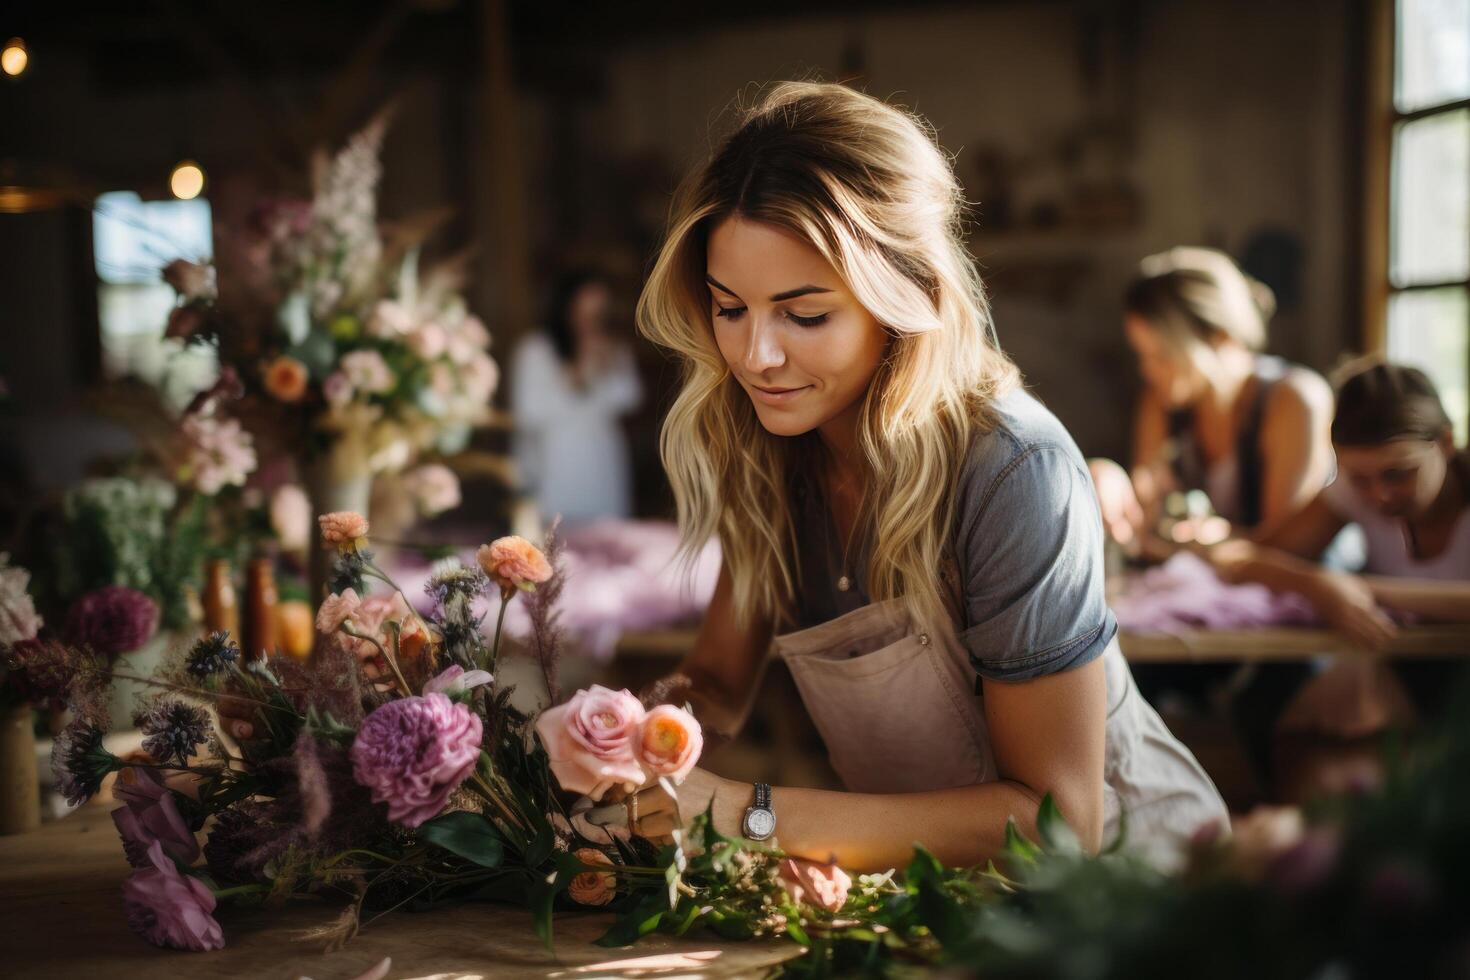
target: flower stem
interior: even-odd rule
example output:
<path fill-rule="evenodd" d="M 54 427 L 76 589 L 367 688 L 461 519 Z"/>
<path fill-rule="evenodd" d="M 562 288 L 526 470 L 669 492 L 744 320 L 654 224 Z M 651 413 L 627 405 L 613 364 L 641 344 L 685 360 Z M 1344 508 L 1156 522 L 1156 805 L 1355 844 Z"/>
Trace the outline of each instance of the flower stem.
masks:
<path fill-rule="evenodd" d="M 402 691 L 405 696 L 412 696 L 413 692 L 400 670 L 395 657 L 374 637 L 354 631 L 345 622 L 338 628 L 346 635 L 371 643 L 389 665 Z"/>
<path fill-rule="evenodd" d="M 494 675 L 498 664 L 498 658 L 502 637 L 503 625 L 511 596 L 502 591 L 502 602 L 498 615 L 490 659 L 489 671 Z"/>

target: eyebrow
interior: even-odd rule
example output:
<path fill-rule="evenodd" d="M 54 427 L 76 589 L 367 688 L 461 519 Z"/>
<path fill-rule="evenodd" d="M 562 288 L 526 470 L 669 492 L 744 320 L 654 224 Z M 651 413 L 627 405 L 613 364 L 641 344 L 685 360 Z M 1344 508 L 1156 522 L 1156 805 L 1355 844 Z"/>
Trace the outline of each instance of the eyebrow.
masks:
<path fill-rule="evenodd" d="M 806 284 L 796 288 L 778 293 L 769 298 L 769 302 L 780 302 L 811 294 L 831 293 L 831 289 L 811 284 Z M 738 294 L 708 274 L 706 278 L 707 283 L 730 295 L 738 298 Z"/>

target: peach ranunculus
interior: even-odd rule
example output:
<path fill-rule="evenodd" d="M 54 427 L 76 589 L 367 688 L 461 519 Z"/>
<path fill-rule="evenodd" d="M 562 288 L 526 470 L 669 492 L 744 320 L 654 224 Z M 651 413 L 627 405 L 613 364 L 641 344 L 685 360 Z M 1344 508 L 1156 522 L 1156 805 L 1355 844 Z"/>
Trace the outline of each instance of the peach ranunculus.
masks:
<path fill-rule="evenodd" d="M 361 606 L 361 601 L 354 589 L 349 588 L 340 593 L 333 593 L 324 600 L 317 613 L 316 624 L 318 631 L 324 634 L 330 634 L 336 631 L 348 620 L 358 616 Z"/>
<path fill-rule="evenodd" d="M 573 877 L 568 888 L 568 893 L 571 899 L 579 904 L 589 906 L 600 906 L 608 904 L 615 896 L 616 876 L 613 872 L 588 870 L 580 872 Z M 613 867 L 613 864 L 603 852 L 594 848 L 579 848 L 573 855 L 585 865 Z"/>
<path fill-rule="evenodd" d="M 645 717 L 640 734 L 639 760 L 651 774 L 668 777 L 679 784 L 697 763 L 703 748 L 702 730 L 697 721 L 684 709 L 665 704 L 651 709 Z"/>
<path fill-rule="evenodd" d="M 805 904 L 831 912 L 838 912 L 846 902 L 851 882 L 850 876 L 834 863 L 821 863 L 787 857 L 781 861 L 778 870 L 778 879 L 796 905 Z"/>
<path fill-rule="evenodd" d="M 319 515 L 318 521 L 324 542 L 336 546 L 339 551 L 351 551 L 363 547 L 369 530 L 369 523 L 361 514 L 351 511 L 342 511 Z"/>
<path fill-rule="evenodd" d="M 535 728 L 548 754 L 552 771 L 562 788 L 599 800 L 612 787 L 620 785 L 630 792 L 644 781 L 644 773 L 637 757 L 637 745 L 645 715 L 641 702 L 627 690 L 616 691 L 594 684 L 590 689 L 579 691 L 565 704 L 547 709 L 536 719 Z"/>
<path fill-rule="evenodd" d="M 506 536 L 479 548 L 476 557 L 479 564 L 486 574 L 501 587 L 503 594 L 508 595 L 517 588 L 528 591 L 534 591 L 534 585 L 547 581 L 552 575 L 552 569 L 544 554 L 526 539 L 518 536 Z"/>
<path fill-rule="evenodd" d="M 267 392 L 273 397 L 282 402 L 293 403 L 302 399 L 306 395 L 308 384 L 308 373 L 304 364 L 294 358 L 287 356 L 279 356 L 266 367 L 263 382 Z"/>

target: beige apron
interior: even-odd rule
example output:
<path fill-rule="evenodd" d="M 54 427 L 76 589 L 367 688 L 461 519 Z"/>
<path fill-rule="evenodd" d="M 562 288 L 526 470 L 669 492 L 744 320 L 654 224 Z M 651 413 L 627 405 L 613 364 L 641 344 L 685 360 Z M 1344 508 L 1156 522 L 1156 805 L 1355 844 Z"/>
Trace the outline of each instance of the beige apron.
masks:
<path fill-rule="evenodd" d="M 976 674 L 951 622 L 930 628 L 916 628 L 899 599 L 866 605 L 825 623 L 775 638 L 773 650 L 784 659 L 829 753 L 830 761 L 850 792 L 905 793 L 972 785 L 998 779 Z M 1126 816 L 1126 849 L 1167 870 L 1178 866 L 1182 845 L 1203 823 L 1228 820 L 1228 813 L 1209 777 L 1138 692 L 1115 638 L 1104 653 L 1108 692 L 1105 762 L 1105 846 L 1114 840 Z M 953 614 L 955 598 L 947 596 Z"/>

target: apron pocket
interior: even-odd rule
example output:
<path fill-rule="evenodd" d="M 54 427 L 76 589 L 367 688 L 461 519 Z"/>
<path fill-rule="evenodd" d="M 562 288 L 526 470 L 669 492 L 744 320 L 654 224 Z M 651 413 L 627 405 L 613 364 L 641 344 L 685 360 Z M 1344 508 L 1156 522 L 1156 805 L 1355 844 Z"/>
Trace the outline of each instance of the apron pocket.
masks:
<path fill-rule="evenodd" d="M 896 635 L 885 631 L 820 651 L 781 650 L 812 717 L 827 746 L 832 765 L 850 791 L 882 793 L 921 791 L 975 784 L 986 778 L 987 768 L 979 746 L 983 736 L 969 721 L 979 713 L 967 701 L 974 695 L 957 687 L 941 659 L 947 655 L 927 634 L 912 634 L 899 630 Z"/>

